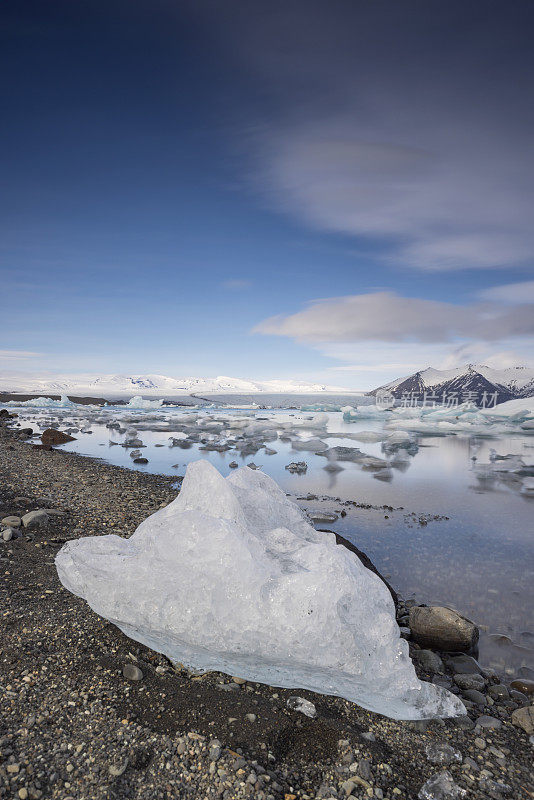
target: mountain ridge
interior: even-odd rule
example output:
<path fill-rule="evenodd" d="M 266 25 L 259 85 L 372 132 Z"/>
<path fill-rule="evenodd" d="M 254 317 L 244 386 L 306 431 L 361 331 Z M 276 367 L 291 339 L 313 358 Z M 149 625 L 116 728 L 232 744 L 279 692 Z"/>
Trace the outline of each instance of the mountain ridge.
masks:
<path fill-rule="evenodd" d="M 445 394 L 449 396 L 455 393 L 461 398 L 469 393 L 479 403 L 484 393 L 491 395 L 497 393 L 497 403 L 534 396 L 534 368 L 523 366 L 510 367 L 498 370 L 485 365 L 468 364 L 461 367 L 447 370 L 439 370 L 429 367 L 385 384 L 373 390 L 370 394 L 390 392 L 397 398 L 413 393 L 421 396 L 426 392 L 441 396 Z"/>
<path fill-rule="evenodd" d="M 260 394 L 264 393 L 299 394 L 343 393 L 354 394 L 352 390 L 323 384 L 292 380 L 253 381 L 225 376 L 219 376 L 215 378 L 199 378 L 195 377 L 175 378 L 169 376 L 149 373 L 151 374 L 106 374 L 56 375 L 52 377 L 42 377 L 14 375 L 0 375 L 0 391 L 15 393 L 21 392 L 34 394 L 45 393 L 91 395 L 96 393 L 100 395 L 123 396 L 141 395 L 152 396 L 188 396 L 192 394 Z"/>

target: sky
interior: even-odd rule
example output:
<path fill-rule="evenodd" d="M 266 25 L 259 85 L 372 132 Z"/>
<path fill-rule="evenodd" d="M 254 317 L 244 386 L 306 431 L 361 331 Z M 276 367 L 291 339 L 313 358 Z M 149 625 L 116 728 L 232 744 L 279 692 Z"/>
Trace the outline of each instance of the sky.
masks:
<path fill-rule="evenodd" d="M 0 7 L 1 108 L 0 284 L 2 300 L 0 370 L 39 373 L 158 373 L 176 377 L 229 375 L 253 379 L 289 378 L 365 390 L 426 367 L 448 368 L 470 362 L 500 367 L 534 363 L 534 57 L 531 42 L 534 8 L 531 2 L 383 0 L 239 0 L 4 0 Z"/>

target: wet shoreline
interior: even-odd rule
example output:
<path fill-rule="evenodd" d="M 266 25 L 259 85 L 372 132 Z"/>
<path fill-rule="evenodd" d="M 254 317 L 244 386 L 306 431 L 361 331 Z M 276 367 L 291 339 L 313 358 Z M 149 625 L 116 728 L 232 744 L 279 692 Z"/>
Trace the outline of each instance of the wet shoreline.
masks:
<path fill-rule="evenodd" d="M 532 750 L 526 733 L 511 723 L 511 708 L 494 702 L 487 708 L 472 707 L 464 719 L 427 723 L 400 723 L 375 715 L 340 699 L 234 682 L 226 675 L 210 674 L 198 679 L 184 672 L 176 674 L 162 656 L 137 645 L 61 588 L 52 559 L 67 538 L 105 533 L 131 534 L 140 521 L 176 495 L 173 478 L 122 469 L 70 453 L 34 449 L 4 427 L 0 427 L 1 465 L 3 484 L 2 514 L 47 507 L 60 513 L 50 515 L 48 527 L 2 545 L 3 641 L 2 686 L 11 685 L 1 741 L 18 758 L 39 760 L 43 746 L 51 748 L 45 773 L 37 782 L 27 768 L 20 785 L 31 787 L 35 797 L 83 796 L 88 780 L 91 785 L 90 797 L 134 796 L 160 796 L 169 775 L 181 792 L 188 786 L 197 793 L 214 791 L 212 796 L 282 798 L 293 793 L 297 797 L 344 797 L 354 776 L 367 784 L 353 783 L 353 794 L 370 787 L 376 797 L 414 799 L 425 781 L 442 769 L 427 759 L 426 747 L 437 738 L 461 752 L 464 761 L 447 767 L 460 787 L 470 788 L 473 798 L 487 798 L 484 779 L 505 783 L 520 798 L 527 797 L 522 787 L 529 786 Z M 316 704 L 318 715 L 313 721 L 286 707 L 288 696 L 299 693 Z M 130 683 L 121 675 L 125 663 L 139 664 L 144 679 Z M 473 727 L 485 710 L 493 714 L 499 728 Z M 81 743 L 94 760 L 75 759 L 67 746 Z M 484 740 L 484 750 L 492 746 L 503 758 L 485 752 L 481 764 L 475 739 Z M 214 739 L 221 743 L 221 757 L 214 763 L 209 756 Z M 120 769 L 127 758 L 128 765 L 122 775 L 110 774 L 110 767 Z M 267 775 L 267 780 L 246 783 L 250 776 Z M 51 745 L 49 739 L 65 743 L 65 751 Z M 432 677 L 418 664 L 420 677 Z M 172 766 L 166 771 L 161 753 Z M 480 776 L 485 768 L 493 777 Z"/>

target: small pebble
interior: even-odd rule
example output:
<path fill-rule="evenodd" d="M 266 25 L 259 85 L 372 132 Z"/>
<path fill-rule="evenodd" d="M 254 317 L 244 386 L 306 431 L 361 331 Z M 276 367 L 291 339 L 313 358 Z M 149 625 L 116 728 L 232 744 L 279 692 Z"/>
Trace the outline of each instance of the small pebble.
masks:
<path fill-rule="evenodd" d="M 141 670 L 137 665 L 131 664 L 126 664 L 123 668 L 123 676 L 127 679 L 133 681 L 139 681 L 143 679 L 143 674 Z"/>

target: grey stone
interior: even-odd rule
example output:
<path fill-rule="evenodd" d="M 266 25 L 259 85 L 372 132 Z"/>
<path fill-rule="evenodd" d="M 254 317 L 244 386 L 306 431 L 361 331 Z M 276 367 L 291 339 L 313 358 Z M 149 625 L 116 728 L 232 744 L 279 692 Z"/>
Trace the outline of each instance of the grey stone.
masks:
<path fill-rule="evenodd" d="M 22 517 L 22 523 L 24 527 L 29 529 L 39 527 L 46 527 L 48 523 L 49 519 L 48 514 L 43 509 L 29 512 Z"/>
<path fill-rule="evenodd" d="M 498 800 L 505 795 L 509 794 L 512 790 L 512 787 L 506 784 L 488 778 L 484 778 L 479 782 L 480 789 L 496 800 Z"/>
<path fill-rule="evenodd" d="M 511 689 L 513 689 L 527 696 L 534 695 L 534 681 L 527 678 L 519 678 L 513 680 L 510 685 Z"/>
<path fill-rule="evenodd" d="M 4 530 L 3 530 L 1 536 L 2 534 L 2 537 L 3 541 L 7 542 L 11 540 L 13 538 L 14 534 L 14 530 L 12 528 L 8 528 Z"/>
<path fill-rule="evenodd" d="M 210 743 L 209 752 L 209 757 L 211 761 L 216 762 L 220 758 L 222 750 L 221 744 L 219 740 L 214 740 Z"/>
<path fill-rule="evenodd" d="M 517 709 L 513 711 L 511 719 L 513 724 L 521 728 L 529 735 L 534 734 L 534 705 Z"/>
<path fill-rule="evenodd" d="M 306 462 L 302 461 L 303 462 L 292 462 L 284 467 L 291 473 L 301 474 L 305 474 L 307 470 L 308 466 Z"/>
<path fill-rule="evenodd" d="M 484 688 L 485 684 L 484 678 L 480 675 L 475 673 L 469 674 L 459 673 L 454 676 L 454 683 L 462 689 L 466 690 L 473 689 L 480 690 Z"/>
<path fill-rule="evenodd" d="M 476 719 L 476 725 L 485 728 L 502 728 L 502 722 L 498 719 L 494 717 L 486 715 L 482 715 Z"/>
<path fill-rule="evenodd" d="M 361 777 L 368 781 L 370 781 L 372 777 L 371 766 L 370 761 L 363 759 L 358 762 L 358 770 Z"/>
<path fill-rule="evenodd" d="M 455 656 L 450 659 L 448 663 L 455 674 L 476 674 L 474 673 L 482 674 L 483 670 L 479 663 L 472 656 L 464 655 Z"/>
<path fill-rule="evenodd" d="M 509 698 L 509 692 L 507 688 L 504 684 L 497 684 L 491 685 L 488 689 L 488 693 L 493 699 L 498 701 L 505 700 Z"/>
<path fill-rule="evenodd" d="M 528 700 L 527 696 L 520 692 L 512 688 L 509 693 L 511 698 L 518 703 L 523 704 L 528 704 Z"/>
<path fill-rule="evenodd" d="M 342 791 L 344 792 L 346 796 L 350 796 L 354 790 L 355 790 L 356 786 L 355 782 L 353 780 L 349 779 L 350 780 L 345 781 L 341 786 Z"/>
<path fill-rule="evenodd" d="M 21 526 L 21 518 L 12 514 L 11 516 L 7 516 L 0 520 L 0 525 L 5 527 L 12 528 L 17 528 Z"/>
<path fill-rule="evenodd" d="M 444 665 L 442 659 L 435 653 L 431 650 L 425 649 L 413 652 L 413 659 L 426 671 L 432 673 L 444 673 Z"/>
<path fill-rule="evenodd" d="M 451 678 L 447 675 L 434 675 L 432 679 L 432 683 L 436 685 L 442 686 L 450 691 L 453 687 L 453 682 Z"/>
<path fill-rule="evenodd" d="M 475 723 L 473 721 L 469 716 L 465 715 L 466 716 L 461 716 L 456 718 L 452 718 L 450 721 L 453 727 L 456 727 L 462 730 L 471 730 L 475 727 Z"/>
<path fill-rule="evenodd" d="M 443 651 L 463 651 L 470 650 L 478 640 L 479 633 L 476 625 L 456 612 L 445 607 L 415 607 L 409 609 L 409 624 L 413 640 L 422 646 Z"/>
<path fill-rule="evenodd" d="M 140 668 L 136 665 L 130 663 L 124 665 L 123 670 L 123 676 L 129 680 L 135 681 L 139 681 L 143 679 L 143 674 Z"/>
<path fill-rule="evenodd" d="M 479 772 L 480 768 L 478 764 L 473 759 L 469 757 L 465 757 L 464 762 L 465 765 L 469 766 L 470 769 L 475 772 Z"/>
<path fill-rule="evenodd" d="M 463 696 L 468 700 L 473 703 L 480 706 L 484 706 L 486 703 L 486 699 L 484 695 L 479 691 L 475 689 L 470 689 L 463 692 Z"/>

